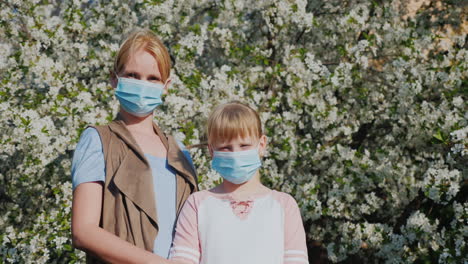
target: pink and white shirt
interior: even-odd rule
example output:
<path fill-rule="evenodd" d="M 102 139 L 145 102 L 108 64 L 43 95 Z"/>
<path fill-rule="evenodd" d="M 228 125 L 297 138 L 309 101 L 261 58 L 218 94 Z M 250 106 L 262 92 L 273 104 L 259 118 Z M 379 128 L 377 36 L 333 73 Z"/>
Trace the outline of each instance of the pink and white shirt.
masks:
<path fill-rule="evenodd" d="M 178 220 L 170 256 L 171 260 L 176 260 L 182 263 L 195 264 L 307 264 L 308 260 L 305 233 L 299 209 L 295 200 L 288 194 L 271 190 L 260 196 L 252 197 L 247 200 L 235 200 L 231 195 L 214 193 L 206 190 L 192 194 L 185 203 Z"/>

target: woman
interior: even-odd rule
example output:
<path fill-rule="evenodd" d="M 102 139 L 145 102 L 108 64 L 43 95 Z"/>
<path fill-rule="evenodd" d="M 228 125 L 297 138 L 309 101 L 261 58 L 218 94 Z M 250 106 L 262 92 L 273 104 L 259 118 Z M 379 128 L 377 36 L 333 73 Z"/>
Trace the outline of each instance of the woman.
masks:
<path fill-rule="evenodd" d="M 166 92 L 170 83 L 170 56 L 162 43 L 150 30 L 136 30 L 123 43 L 116 58 L 111 76 L 111 84 L 114 88 L 121 107 L 117 119 L 105 126 L 88 127 L 83 133 L 74 154 L 72 166 L 73 194 L 72 217 L 72 238 L 74 246 L 87 252 L 87 263 L 107 262 L 114 263 L 166 263 L 173 236 L 173 230 L 177 215 L 188 196 L 197 189 L 196 176 L 189 156 L 171 136 L 166 136 L 153 121 L 153 110 L 162 103 L 161 95 Z"/>

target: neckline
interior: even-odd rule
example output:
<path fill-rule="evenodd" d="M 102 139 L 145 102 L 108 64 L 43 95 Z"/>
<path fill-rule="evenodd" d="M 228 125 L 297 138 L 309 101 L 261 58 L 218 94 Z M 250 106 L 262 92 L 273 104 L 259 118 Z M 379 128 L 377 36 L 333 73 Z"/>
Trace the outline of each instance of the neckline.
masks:
<path fill-rule="evenodd" d="M 155 156 L 151 154 L 147 153 L 144 153 L 145 156 L 150 157 L 155 159 L 166 160 L 167 160 L 167 157 L 161 157 Z"/>
<path fill-rule="evenodd" d="M 276 190 L 269 189 L 264 192 L 251 194 L 243 198 L 237 198 L 235 194 L 229 193 L 217 193 L 213 192 L 210 190 L 203 190 L 206 192 L 211 196 L 224 200 L 235 201 L 244 201 L 253 200 L 265 197 L 270 195 Z"/>

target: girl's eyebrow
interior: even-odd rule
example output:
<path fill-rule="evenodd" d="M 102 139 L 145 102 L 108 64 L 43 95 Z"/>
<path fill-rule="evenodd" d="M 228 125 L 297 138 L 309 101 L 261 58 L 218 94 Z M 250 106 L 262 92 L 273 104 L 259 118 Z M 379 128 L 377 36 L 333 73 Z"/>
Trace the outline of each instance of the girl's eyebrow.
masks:
<path fill-rule="evenodd" d="M 122 74 L 127 75 L 131 75 L 131 74 L 136 76 L 140 75 L 136 72 L 132 71 L 124 71 L 124 73 Z"/>

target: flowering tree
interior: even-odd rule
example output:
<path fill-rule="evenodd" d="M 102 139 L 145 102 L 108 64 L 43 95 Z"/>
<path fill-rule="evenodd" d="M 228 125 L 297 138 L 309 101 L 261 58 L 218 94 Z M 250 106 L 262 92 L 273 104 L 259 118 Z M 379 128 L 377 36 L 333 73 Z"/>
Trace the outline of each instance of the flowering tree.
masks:
<path fill-rule="evenodd" d="M 0 1 L 0 244 L 0 259 L 6 263 L 46 263 L 83 262 L 83 253 L 72 248 L 70 234 L 71 185 L 70 180 L 71 156 L 80 134 L 88 124 L 105 124 L 115 116 L 119 107 L 109 83 L 109 72 L 123 35 L 137 26 L 150 28 L 160 36 L 170 49 L 173 66 L 171 76 L 173 85 L 163 107 L 156 112 L 157 122 L 189 146 L 205 142 L 204 127 L 208 113 L 217 104 L 235 99 L 249 103 L 260 111 L 270 145 L 262 170 L 263 180 L 269 186 L 292 194 L 300 205 L 307 234 L 311 263 L 324 256 L 333 262 L 423 263 L 463 263 L 468 261 L 468 167 L 468 108 L 466 102 L 468 82 L 467 6 L 461 1 L 424 1 L 408 6 L 407 1 L 321 0 L 255 1 L 201 0 L 193 1 L 149 0 L 123 1 L 38 0 L 18 1 Z M 209 188 L 221 179 L 210 169 L 207 149 L 193 147 L 191 151 L 202 188 Z"/>

